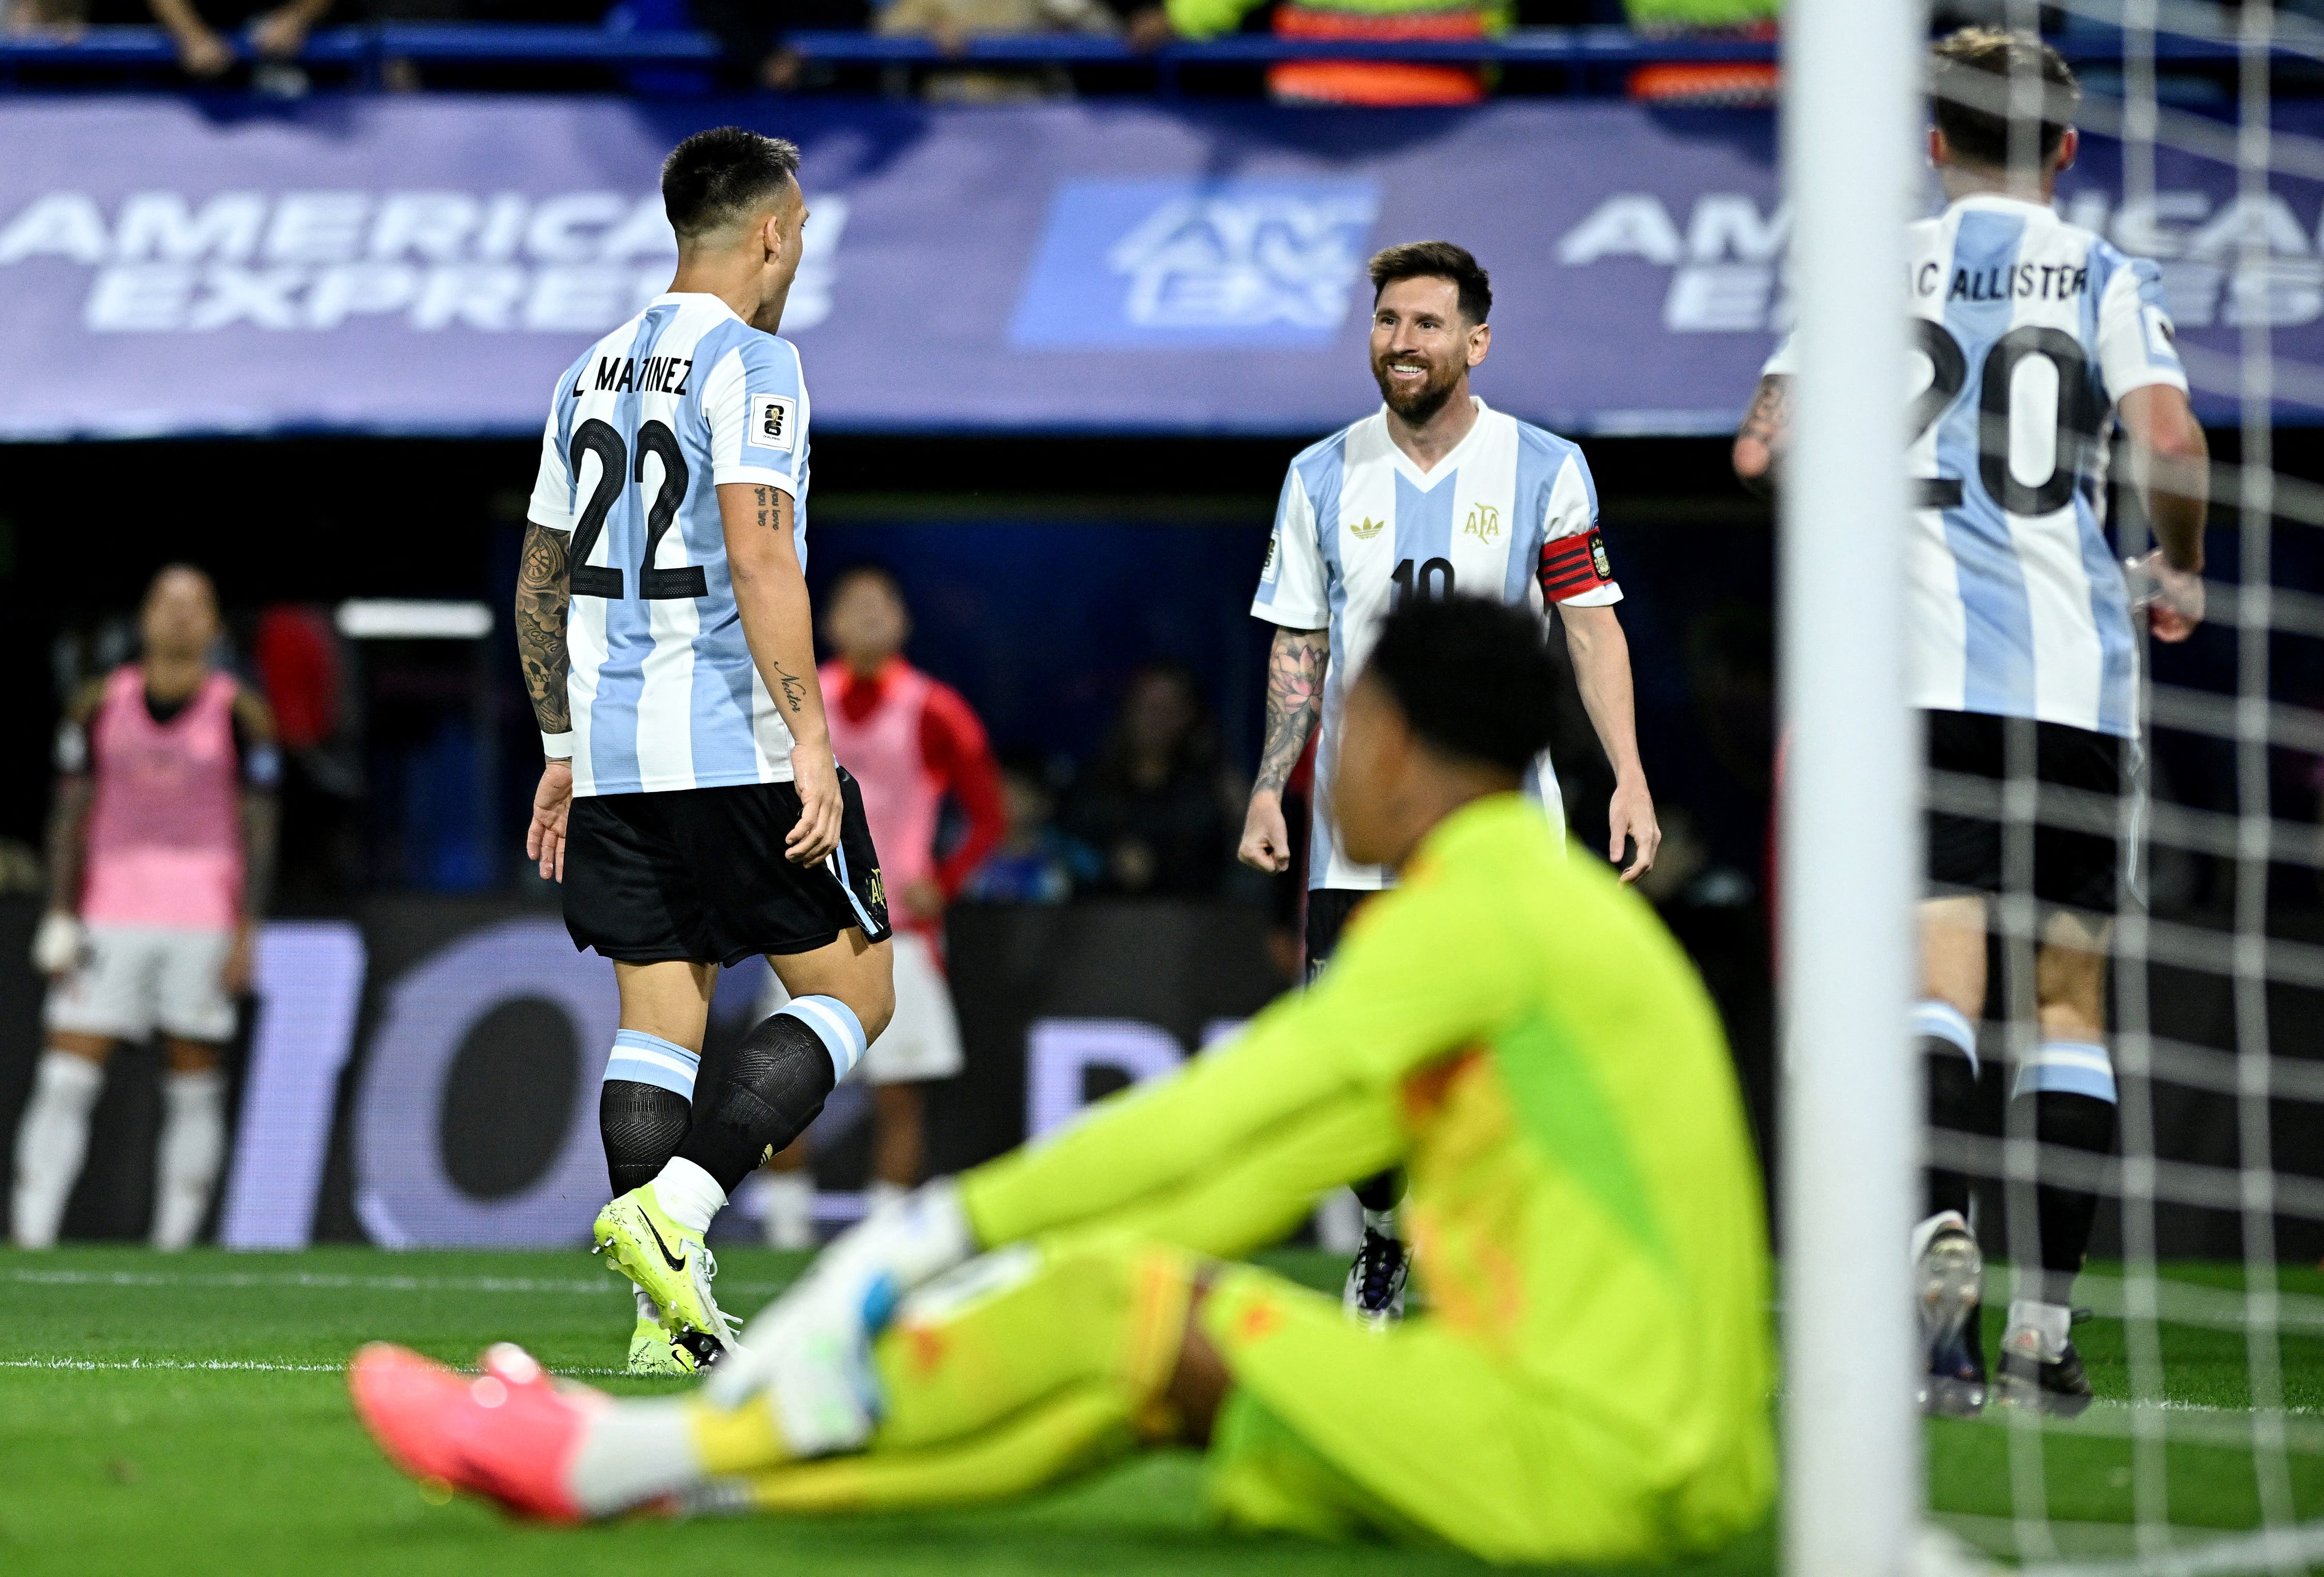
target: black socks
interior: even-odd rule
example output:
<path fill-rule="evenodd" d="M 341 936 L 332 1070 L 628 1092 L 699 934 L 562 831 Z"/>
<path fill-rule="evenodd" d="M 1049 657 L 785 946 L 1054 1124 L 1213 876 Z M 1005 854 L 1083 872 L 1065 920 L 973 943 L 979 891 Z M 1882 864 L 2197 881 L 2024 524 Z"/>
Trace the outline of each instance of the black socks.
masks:
<path fill-rule="evenodd" d="M 600 1124 L 613 1192 L 617 1197 L 650 1181 L 677 1152 L 687 1134 L 692 1104 L 687 1097 L 655 1084 L 610 1078 L 601 1085 Z"/>
<path fill-rule="evenodd" d="M 716 1093 L 696 1107 L 691 1130 L 677 1153 L 703 1167 L 729 1195 L 771 1151 L 786 1148 L 819 1113 L 835 1082 L 833 1057 L 821 1038 L 794 1014 L 779 1011 L 751 1030 L 732 1056 Z"/>
<path fill-rule="evenodd" d="M 1972 1136 L 1978 1132 L 1978 1075 L 1972 1061 L 1950 1040 L 1933 1034 L 1920 1037 L 1925 1069 L 1928 1122 L 1931 1130 Z M 1924 1215 L 1953 1211 L 1969 1217 L 1971 1190 L 1969 1176 L 1954 1167 L 1931 1163 L 1924 1172 Z"/>
<path fill-rule="evenodd" d="M 2035 1193 L 2042 1271 L 2022 1295 L 2053 1304 L 2068 1303 L 2073 1277 L 2080 1272 L 2092 1232 L 2098 1201 L 2096 1191 L 2081 1186 L 2037 1181 Z M 2101 1158 L 2113 1153 L 2117 1117 L 2116 1104 L 2090 1095 L 2043 1089 L 2015 1098 L 2034 1102 L 2034 1132 L 2042 1147 L 2078 1150 Z M 2043 1171 L 2050 1169 L 2045 1155 Z"/>

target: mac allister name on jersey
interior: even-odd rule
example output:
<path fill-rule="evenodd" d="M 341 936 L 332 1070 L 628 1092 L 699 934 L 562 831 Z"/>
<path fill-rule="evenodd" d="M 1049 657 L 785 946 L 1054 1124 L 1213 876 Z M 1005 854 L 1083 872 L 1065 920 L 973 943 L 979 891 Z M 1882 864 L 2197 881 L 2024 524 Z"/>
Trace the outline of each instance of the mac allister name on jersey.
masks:
<path fill-rule="evenodd" d="M 2143 386 L 2186 387 L 2155 263 L 2128 257 L 2090 231 L 2064 222 L 2047 205 L 1978 194 L 1909 227 L 1907 248 L 1914 370 L 1908 463 L 1917 501 L 1908 548 L 1908 640 L 1911 703 L 1923 708 L 2027 718 L 2129 738 L 2137 734 L 2137 651 L 2121 563 L 2105 527 L 2107 441 L 2122 398 Z M 1769 375 L 1796 371 L 1794 346 L 1788 340 L 1766 364 Z"/>

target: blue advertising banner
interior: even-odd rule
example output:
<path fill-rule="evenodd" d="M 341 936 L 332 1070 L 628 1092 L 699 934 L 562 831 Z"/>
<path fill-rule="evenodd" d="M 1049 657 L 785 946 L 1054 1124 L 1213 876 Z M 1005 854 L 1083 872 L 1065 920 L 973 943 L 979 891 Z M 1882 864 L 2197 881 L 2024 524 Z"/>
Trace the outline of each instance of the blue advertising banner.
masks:
<path fill-rule="evenodd" d="M 1466 111 L 1362 112 L 1123 102 L 950 108 L 841 100 L 653 106 L 613 99 L 425 96 L 219 106 L 169 97 L 10 97 L 0 108 L 0 437 L 312 431 L 522 434 L 539 429 L 555 376 L 584 344 L 667 285 L 674 248 L 655 193 L 659 160 L 687 132 L 732 120 L 799 141 L 813 217 L 788 318 L 825 429 L 1320 434 L 1369 408 L 1363 260 L 1383 244 L 1437 235 L 1470 245 L 1496 277 L 1495 341 L 1478 386 L 1497 405 L 1572 433 L 1702 433 L 1729 429 L 1788 313 L 1771 117 L 1753 111 L 1654 111 L 1625 104 L 1512 100 Z M 2093 137 L 2060 197 L 2070 216 L 2163 263 L 2205 414 L 2232 417 L 2243 327 L 2272 326 L 2285 418 L 2313 421 L 2323 410 L 2324 274 L 2316 243 L 2324 183 L 2280 174 L 2266 197 L 2237 197 L 2231 168 L 2165 151 L 2151 200 L 2121 202 L 2119 146 Z M 2324 106 L 2288 110 L 2286 130 L 2324 131 Z M 2264 243 L 2266 263 L 2243 267 L 2246 235 Z"/>

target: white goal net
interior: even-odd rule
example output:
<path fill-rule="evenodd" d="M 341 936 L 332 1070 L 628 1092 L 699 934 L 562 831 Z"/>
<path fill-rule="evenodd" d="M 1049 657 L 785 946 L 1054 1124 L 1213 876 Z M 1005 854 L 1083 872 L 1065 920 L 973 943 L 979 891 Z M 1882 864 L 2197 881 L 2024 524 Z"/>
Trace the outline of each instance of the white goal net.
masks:
<path fill-rule="evenodd" d="M 2057 1574 L 2324 1572 L 2324 6 L 2296 0 L 1960 0 L 1899 19 L 1885 0 L 1794 0 L 1785 20 L 1785 161 L 1801 343 L 1793 443 L 1784 470 L 1786 761 L 1784 819 L 1786 1569 L 1810 1577 L 2004 1564 Z M 1881 478 L 1902 460 L 1895 369 L 1942 383 L 1925 349 L 1882 329 L 1905 254 L 1863 234 L 1887 217 L 1884 180 L 1905 188 L 1896 220 L 1939 213 L 1946 200 L 1922 152 L 1930 37 L 1970 21 L 2041 34 L 2079 76 L 2080 155 L 2056 181 L 2055 212 L 2158 268 L 2158 292 L 2209 449 L 2205 622 L 2183 643 L 2135 637 L 2135 731 L 2114 794 L 2061 788 L 2032 721 L 2004 724 L 1996 775 L 1925 765 L 1922 721 L 1903 680 L 1907 563 L 1895 549 L 1914 503 Z M 1973 1021 L 1976 1122 L 1927 1127 L 1916 1035 L 1875 1033 L 1931 994 L 1913 916 L 1926 872 L 1923 808 L 2000 825 L 1999 891 L 1985 907 L 1990 987 Z M 1969 1178 L 1970 1222 L 1984 1256 L 1985 1405 L 1918 1419 L 1893 1376 L 1926 1368 L 1897 1245 L 1925 1213 L 1922 1159 Z M 1986 364 L 2017 383 L 1986 400 L 1978 442 L 2027 492 L 2047 465 L 2065 466 L 2075 369 Z M 2114 840 L 2121 854 L 2094 993 L 2103 1022 L 2095 1031 L 2074 1012 L 2073 949 L 2059 947 L 2057 834 Z M 2112 540 L 2095 578 L 2153 549 L 2152 452 L 2107 427 L 2112 466 L 2087 491 Z M 2043 1309 L 2052 1309 L 2094 1395 L 2086 1408 L 2024 1365 L 2005 1384 L 2005 1333 L 2042 1363 Z M 2043 81 L 2000 78 L 2014 176 L 2038 174 Z M 2038 1096 L 2061 1091 L 2114 1108 L 2103 1148 L 2037 1115 Z M 2056 1264 L 2062 1194 L 2097 1196 L 2080 1274 Z M 2023 403 L 2054 399 L 2059 419 L 2029 438 Z M 2154 587 L 2136 571 L 2125 576 L 2133 606 Z"/>

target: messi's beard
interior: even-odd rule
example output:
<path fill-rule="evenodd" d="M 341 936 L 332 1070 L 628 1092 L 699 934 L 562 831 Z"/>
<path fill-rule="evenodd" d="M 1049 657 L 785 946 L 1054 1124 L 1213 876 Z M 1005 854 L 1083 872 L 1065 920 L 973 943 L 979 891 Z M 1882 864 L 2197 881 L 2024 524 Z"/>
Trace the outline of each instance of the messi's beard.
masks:
<path fill-rule="evenodd" d="M 1408 392 L 1398 387 L 1389 375 L 1384 363 L 1374 363 L 1375 376 L 1386 404 L 1397 417 L 1412 427 L 1425 426 L 1444 407 L 1460 382 L 1458 372 L 1443 375 L 1439 369 L 1432 369 L 1433 376 L 1418 389 Z"/>

